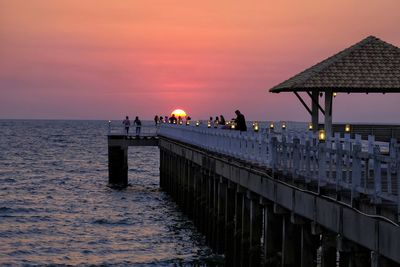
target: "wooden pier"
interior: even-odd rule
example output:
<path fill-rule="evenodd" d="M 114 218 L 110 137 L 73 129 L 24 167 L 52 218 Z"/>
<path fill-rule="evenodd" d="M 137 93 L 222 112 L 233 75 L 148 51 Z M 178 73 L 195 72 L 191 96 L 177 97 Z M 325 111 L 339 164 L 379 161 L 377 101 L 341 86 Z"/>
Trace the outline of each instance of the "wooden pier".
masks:
<path fill-rule="evenodd" d="M 172 196 L 182 209 L 194 222 L 197 227 L 206 237 L 208 243 L 216 252 L 225 254 L 226 266 L 317 266 L 317 253 L 323 266 L 335 266 L 338 259 L 340 266 L 400 266 L 399 190 L 400 156 L 398 144 L 393 144 L 395 151 L 382 156 L 375 144 L 360 140 L 350 140 L 337 136 L 320 144 L 313 133 L 259 133 L 234 131 L 201 127 L 172 125 L 165 124 L 160 127 L 156 137 L 138 140 L 124 136 L 109 136 L 110 183 L 117 182 L 127 183 L 126 148 L 131 145 L 158 145 L 160 149 L 160 186 Z"/>

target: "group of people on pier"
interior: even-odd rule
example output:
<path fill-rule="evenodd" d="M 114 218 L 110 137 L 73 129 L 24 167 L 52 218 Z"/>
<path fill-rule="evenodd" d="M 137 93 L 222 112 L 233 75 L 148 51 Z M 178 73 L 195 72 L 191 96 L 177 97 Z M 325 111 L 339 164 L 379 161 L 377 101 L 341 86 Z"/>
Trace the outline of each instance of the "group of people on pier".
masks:
<path fill-rule="evenodd" d="M 136 116 L 134 122 L 133 120 L 133 125 L 136 125 L 136 135 L 139 136 L 141 131 L 141 125 L 142 125 L 141 121 L 138 116 Z M 126 116 L 125 120 L 122 122 L 125 128 L 126 134 L 129 134 L 129 129 L 131 125 L 131 123 L 129 119 L 129 116 Z"/>
<path fill-rule="evenodd" d="M 223 115 L 217 116 L 216 116 L 214 121 L 213 118 L 211 116 L 208 123 L 211 125 L 213 124 L 216 129 L 220 124 L 222 127 L 222 129 L 232 129 L 231 125 L 233 122 L 235 126 L 234 129 L 236 130 L 243 131 L 247 131 L 246 121 L 244 115 L 238 110 L 235 111 L 236 117 L 237 118 L 232 118 L 231 122 L 229 123 L 230 122 L 227 123 Z"/>
<path fill-rule="evenodd" d="M 180 116 L 176 117 L 175 114 L 172 114 L 171 117 L 165 116 L 166 117 L 155 115 L 154 120 L 155 126 L 157 126 L 162 123 L 179 124 L 183 124 L 183 118 Z M 185 119 L 186 119 L 186 123 L 190 122 L 191 118 L 190 116 L 186 116 Z"/>
<path fill-rule="evenodd" d="M 154 119 L 155 127 L 162 123 L 177 124 L 183 124 L 183 118 L 180 116 L 176 117 L 175 114 L 172 114 L 171 117 L 165 116 L 166 117 L 155 115 Z M 247 131 L 246 121 L 244 116 L 239 110 L 235 110 L 236 118 L 231 119 L 231 123 L 235 124 L 234 130 Z M 208 122 L 211 126 L 212 123 L 216 129 L 219 125 L 222 126 L 222 129 L 231 129 L 230 125 L 227 124 L 225 119 L 223 115 L 219 115 L 221 116 L 216 116 L 214 120 L 211 116 Z M 142 123 L 138 116 L 136 116 L 134 122 L 133 120 L 133 125 L 136 126 L 136 135 L 138 136 L 140 135 Z M 123 122 L 122 122 L 125 128 L 126 134 L 129 134 L 129 130 L 131 123 L 127 115 Z M 191 118 L 190 116 L 186 116 L 186 124 L 189 125 Z"/>

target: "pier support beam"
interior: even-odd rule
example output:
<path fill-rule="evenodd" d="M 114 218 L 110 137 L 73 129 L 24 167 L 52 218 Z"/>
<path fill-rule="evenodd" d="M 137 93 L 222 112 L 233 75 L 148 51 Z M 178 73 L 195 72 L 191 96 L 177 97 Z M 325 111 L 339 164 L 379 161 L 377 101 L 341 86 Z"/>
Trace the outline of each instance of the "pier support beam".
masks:
<path fill-rule="evenodd" d="M 316 132 L 318 131 L 319 119 L 319 110 L 318 106 L 319 100 L 319 94 L 317 90 L 313 90 L 312 93 L 311 98 L 312 96 L 312 121 L 313 131 Z"/>
<path fill-rule="evenodd" d="M 235 216 L 234 237 L 234 264 L 236 265 L 240 265 L 241 261 L 241 252 L 242 238 L 243 210 L 244 196 L 243 192 L 240 191 L 240 187 L 241 186 L 237 185 L 237 191 L 235 195 Z"/>
<path fill-rule="evenodd" d="M 235 233 L 235 202 L 236 188 L 234 184 L 228 181 L 226 188 L 226 192 L 225 213 L 225 238 L 224 242 L 226 261 L 226 266 L 234 266 L 234 259 L 235 237 L 234 239 Z"/>
<path fill-rule="evenodd" d="M 249 264 L 249 259 L 250 237 L 251 232 L 250 234 L 251 223 L 250 219 L 251 205 L 250 193 L 251 192 L 247 191 L 242 199 L 243 200 L 242 217 L 241 243 L 241 250 L 240 248 L 241 256 L 241 266 L 248 266 Z"/>
<path fill-rule="evenodd" d="M 311 230 L 311 226 L 310 223 L 305 223 L 301 225 L 301 267 L 306 267 L 311 266 L 309 267 L 317 266 L 317 251 L 320 245 L 320 239 L 319 235 L 313 235 Z"/>
<path fill-rule="evenodd" d="M 274 213 L 272 205 L 265 204 L 263 208 L 264 210 L 264 233 L 263 246 L 264 266 L 278 266 L 279 262 L 281 261 L 280 257 L 282 245 L 282 239 L 281 235 L 282 229 L 282 221 L 281 216 Z"/>
<path fill-rule="evenodd" d="M 293 267 L 298 266 L 301 261 L 301 231 L 299 225 L 292 224 L 290 221 L 290 215 L 283 215 L 282 222 L 282 267 Z"/>
<path fill-rule="evenodd" d="M 326 90 L 325 93 L 325 124 L 324 126 L 327 138 L 328 137 L 332 137 L 332 114 L 333 98 L 333 94 L 332 90 Z"/>
<path fill-rule="evenodd" d="M 219 177 L 217 192 L 217 225 L 216 234 L 217 242 L 216 240 L 217 246 L 217 252 L 222 254 L 225 250 L 225 238 L 226 230 L 225 232 L 226 224 L 225 216 L 226 212 L 227 192 L 227 184 L 223 179 L 222 177 Z"/>
<path fill-rule="evenodd" d="M 113 185 L 126 186 L 128 185 L 128 161 L 127 156 L 128 146 L 112 146 L 108 145 L 108 158 L 109 180 L 109 184 Z"/>
<path fill-rule="evenodd" d="M 322 267 L 336 267 L 337 256 L 336 241 L 336 235 L 329 233 L 323 233 L 322 236 Z"/>
<path fill-rule="evenodd" d="M 259 266 L 261 262 L 261 248 L 262 226 L 262 207 L 259 202 L 259 196 L 251 196 L 250 217 L 250 241 L 249 258 L 250 258 L 249 262 L 249 266 Z"/>

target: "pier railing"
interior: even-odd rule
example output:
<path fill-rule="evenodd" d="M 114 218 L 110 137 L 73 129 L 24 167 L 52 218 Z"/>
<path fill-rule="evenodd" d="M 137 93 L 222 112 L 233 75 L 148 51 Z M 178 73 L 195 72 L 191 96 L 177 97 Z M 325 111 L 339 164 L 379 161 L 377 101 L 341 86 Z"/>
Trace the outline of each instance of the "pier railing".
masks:
<path fill-rule="evenodd" d="M 366 196 L 370 202 L 378 204 L 385 203 L 397 206 L 397 214 L 400 215 L 400 148 L 395 139 L 392 139 L 390 143 L 375 142 L 372 135 L 366 140 L 361 140 L 360 135 L 351 140 L 349 135 L 342 137 L 338 133 L 332 138 L 328 138 L 324 142 L 320 142 L 315 134 L 303 132 L 296 132 L 284 131 L 278 134 L 271 132 L 243 132 L 202 127 L 184 126 L 162 124 L 157 135 L 163 136 L 196 146 L 214 152 L 239 159 L 261 167 L 271 169 L 274 175 L 281 174 L 295 181 L 316 184 L 319 192 L 325 188 L 339 192 L 348 191 L 351 204 L 361 195 Z"/>
<path fill-rule="evenodd" d="M 127 134 L 125 127 L 122 124 L 121 122 L 115 123 L 111 123 L 111 121 L 109 121 L 108 126 L 108 135 L 120 135 L 133 136 L 137 136 L 136 131 L 136 127 L 135 125 L 131 125 Z M 152 136 L 150 137 L 157 136 L 157 134 L 159 129 L 160 128 L 155 126 L 153 122 L 151 123 L 145 123 L 140 127 L 140 131 L 139 136 L 143 137 L 147 137 Z"/>

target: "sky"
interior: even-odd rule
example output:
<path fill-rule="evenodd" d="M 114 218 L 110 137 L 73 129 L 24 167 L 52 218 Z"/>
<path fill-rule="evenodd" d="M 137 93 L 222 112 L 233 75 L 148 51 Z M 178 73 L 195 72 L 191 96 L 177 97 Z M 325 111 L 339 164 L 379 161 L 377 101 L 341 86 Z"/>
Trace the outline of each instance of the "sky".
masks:
<path fill-rule="evenodd" d="M 156 114 L 167 115 L 175 108 L 183 108 L 194 120 L 222 114 L 227 118 L 235 117 L 234 111 L 239 108 L 248 120 L 285 120 L 310 121 L 309 115 L 294 95 L 290 93 L 273 94 L 268 92 L 270 88 L 305 69 L 371 35 L 400 47 L 400 0 L 394 0 L 259 0 L 213 0 L 191 1 L 165 0 L 56 0 L 0 0 L 0 119 L 119 119 L 127 115 L 150 119 Z M 400 94 L 353 94 L 338 94 L 333 103 L 333 120 L 337 122 L 371 122 L 400 123 Z"/>

